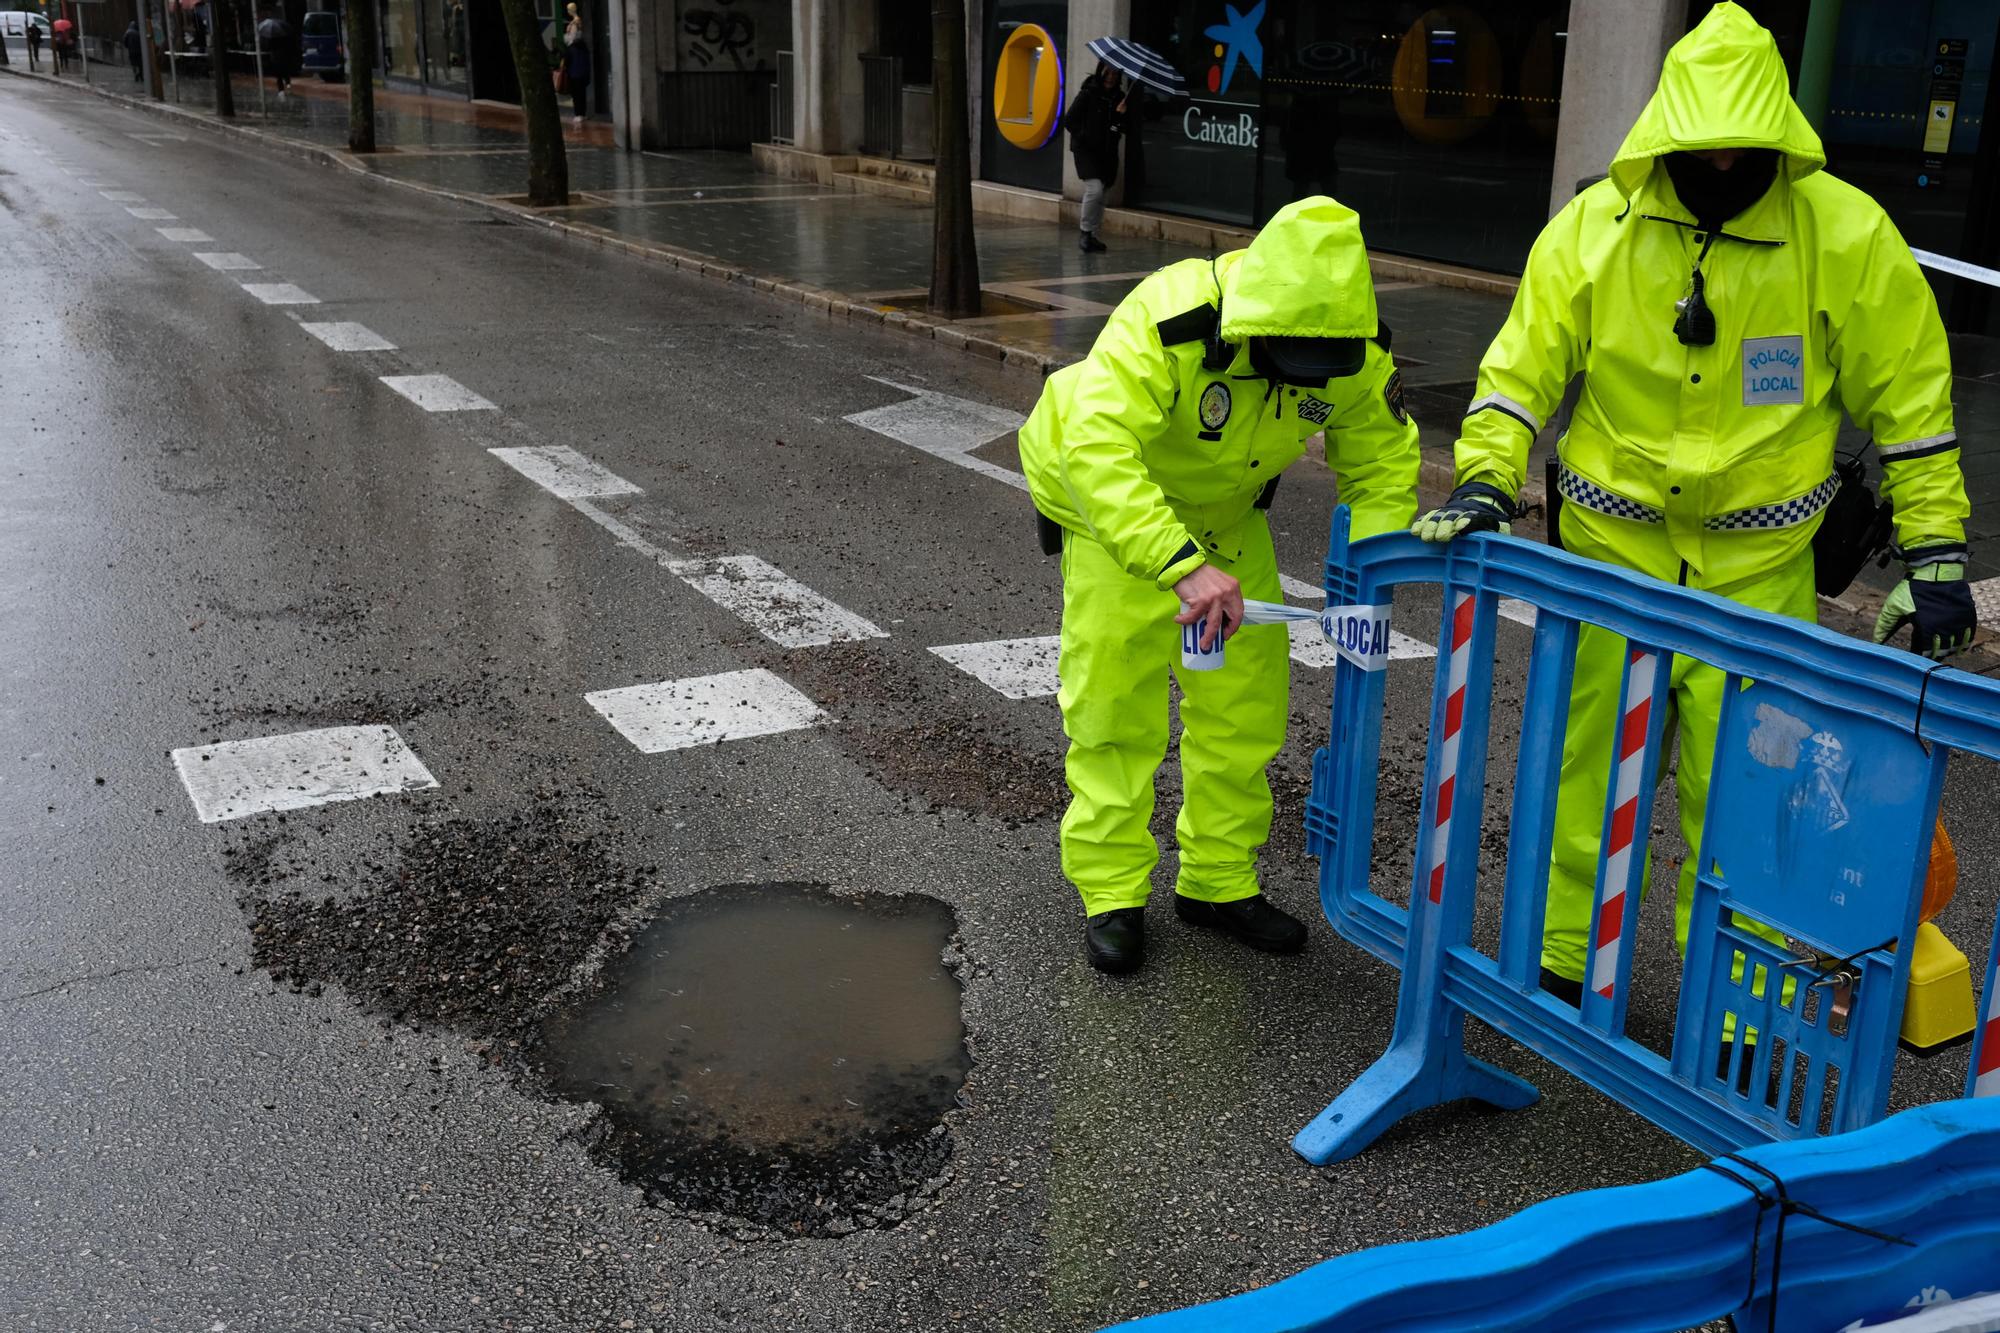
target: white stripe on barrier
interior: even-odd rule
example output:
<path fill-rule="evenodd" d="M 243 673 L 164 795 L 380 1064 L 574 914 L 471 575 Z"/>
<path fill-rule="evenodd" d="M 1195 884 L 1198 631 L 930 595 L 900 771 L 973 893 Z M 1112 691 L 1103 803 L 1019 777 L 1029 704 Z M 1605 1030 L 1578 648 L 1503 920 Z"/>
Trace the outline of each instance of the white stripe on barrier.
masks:
<path fill-rule="evenodd" d="M 1980 1062 L 1974 1084 L 1973 1097 L 1984 1097 L 2000 1095 L 2000 983 L 1988 988 L 1989 992 L 1985 998 L 1985 1011 L 1981 1019 L 1981 1030 L 1975 1053 Z"/>
<path fill-rule="evenodd" d="M 1443 738 L 1439 750 L 1438 781 L 1434 796 L 1434 821 L 1426 859 L 1428 876 L 1427 893 L 1431 902 L 1439 903 L 1445 874 L 1463 724 L 1463 713 L 1470 658 L 1469 640 L 1475 609 L 1473 593 L 1459 593 L 1453 603 Z"/>
<path fill-rule="evenodd" d="M 2000 287 L 2000 271 L 1912 247 L 1912 254 L 1921 265 L 1991 286 Z"/>
<path fill-rule="evenodd" d="M 1658 664 L 1657 653 L 1633 652 L 1625 706 L 1615 738 L 1619 756 L 1613 794 L 1613 813 L 1590 979 L 1591 988 L 1607 998 L 1614 992 L 1618 946 L 1625 932 L 1627 897 L 1631 863 L 1638 840 L 1635 822 L 1638 800 L 1644 776 L 1646 744 Z"/>

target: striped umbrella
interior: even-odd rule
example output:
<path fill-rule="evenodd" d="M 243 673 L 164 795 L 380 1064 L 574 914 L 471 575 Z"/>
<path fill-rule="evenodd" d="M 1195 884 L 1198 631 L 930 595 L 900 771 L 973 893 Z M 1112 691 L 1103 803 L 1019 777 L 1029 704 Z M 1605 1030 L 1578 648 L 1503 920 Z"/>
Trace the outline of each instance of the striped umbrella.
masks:
<path fill-rule="evenodd" d="M 1183 75 L 1160 55 L 1144 45 L 1128 39 L 1105 37 L 1090 41 L 1087 48 L 1103 61 L 1137 82 L 1168 96 L 1185 96 L 1190 91 Z"/>

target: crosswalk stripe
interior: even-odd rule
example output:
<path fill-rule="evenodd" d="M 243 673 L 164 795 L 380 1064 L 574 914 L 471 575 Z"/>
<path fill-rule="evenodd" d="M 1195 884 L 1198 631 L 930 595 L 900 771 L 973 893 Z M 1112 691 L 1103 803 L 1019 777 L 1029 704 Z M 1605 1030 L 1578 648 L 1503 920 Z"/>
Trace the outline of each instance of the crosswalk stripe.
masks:
<path fill-rule="evenodd" d="M 341 352 L 386 351 L 397 350 L 395 345 L 360 323 L 347 321 L 317 322 L 301 321 L 300 327 L 334 351 Z"/>
<path fill-rule="evenodd" d="M 785 647 L 822 646 L 836 642 L 890 637 L 874 624 L 821 595 L 755 555 L 740 555 L 712 559 L 671 561 L 666 568 L 717 604 L 737 615 L 766 638 Z"/>
<path fill-rule="evenodd" d="M 242 254 L 233 252 L 196 252 L 194 257 L 212 269 L 223 271 L 241 271 L 260 270 L 264 266 Z"/>
<path fill-rule="evenodd" d="M 270 305 L 289 305 L 320 304 L 319 299 L 294 284 L 288 283 L 243 283 L 242 290 L 264 303 Z"/>
<path fill-rule="evenodd" d="M 162 227 L 155 230 L 166 240 L 175 243 L 198 244 L 213 243 L 213 238 L 203 231 L 195 228 L 175 227 Z"/>
<path fill-rule="evenodd" d="M 261 813 L 305 808 L 322 804 L 438 786 L 437 781 L 391 726 L 378 725 L 328 728 L 172 750 L 171 757 L 202 823 L 215 823 Z"/>
<path fill-rule="evenodd" d="M 876 382 L 915 396 L 906 400 L 848 415 L 844 420 L 934 456 L 1025 491 L 1027 487 L 1023 474 L 976 457 L 970 452 L 1018 428 L 1026 419 L 1019 413 L 956 396 L 911 386 L 877 376 L 867 377 Z"/>
<path fill-rule="evenodd" d="M 498 410 L 496 405 L 448 376 L 439 374 L 381 376 L 379 382 L 427 412 Z"/>
<path fill-rule="evenodd" d="M 816 704 L 770 671 L 760 668 L 597 691 L 586 694 L 585 700 L 642 753 L 657 753 L 725 741 L 779 733 L 811 726 L 826 715 Z"/>
<path fill-rule="evenodd" d="M 178 220 L 176 215 L 167 209 L 156 207 L 127 207 L 128 214 L 136 219 L 152 221 L 173 221 Z"/>
<path fill-rule="evenodd" d="M 1052 696 L 1058 691 L 1057 667 L 1059 636 L 1049 636 L 967 643 L 931 647 L 929 651 L 1009 699 L 1022 699 Z"/>

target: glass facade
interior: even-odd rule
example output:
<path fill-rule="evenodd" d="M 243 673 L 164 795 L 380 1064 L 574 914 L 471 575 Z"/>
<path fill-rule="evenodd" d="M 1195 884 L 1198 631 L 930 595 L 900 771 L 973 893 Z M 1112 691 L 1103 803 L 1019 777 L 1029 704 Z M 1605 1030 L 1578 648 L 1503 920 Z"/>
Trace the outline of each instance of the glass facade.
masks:
<path fill-rule="evenodd" d="M 425 82 L 433 88 L 450 91 L 464 91 L 467 86 L 467 20 L 464 0 L 423 0 Z"/>
<path fill-rule="evenodd" d="M 1242 224 L 1259 224 L 1292 198 L 1328 192 L 1361 212 L 1373 248 L 1517 273 L 1545 218 L 1560 108 L 1567 0 L 1477 0 L 1426 7 L 1403 0 L 1268 0 L 1262 5 L 1229 5 L 1220 0 L 1166 0 L 1133 8 L 1133 37 L 1165 55 L 1189 81 L 1192 99 L 1143 98 L 1136 130 L 1128 136 L 1126 201 L 1130 206 Z"/>
<path fill-rule="evenodd" d="M 381 24 L 382 59 L 384 72 L 391 77 L 421 81 L 422 71 L 418 42 L 420 30 L 417 0 L 384 0 Z"/>

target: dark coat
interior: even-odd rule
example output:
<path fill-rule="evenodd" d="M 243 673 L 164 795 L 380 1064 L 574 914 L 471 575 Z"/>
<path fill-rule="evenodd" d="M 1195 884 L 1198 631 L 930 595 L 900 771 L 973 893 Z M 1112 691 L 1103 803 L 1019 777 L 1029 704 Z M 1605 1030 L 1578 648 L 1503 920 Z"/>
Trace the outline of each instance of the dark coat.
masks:
<path fill-rule="evenodd" d="M 588 87 L 592 80 L 592 63 L 588 39 L 564 44 L 562 63 L 567 85 L 574 90 Z"/>
<path fill-rule="evenodd" d="M 123 36 L 123 44 L 131 63 L 136 66 L 142 64 L 142 39 L 135 22 L 126 31 Z"/>
<path fill-rule="evenodd" d="M 1119 165 L 1120 133 L 1126 117 L 1116 109 L 1125 95 L 1123 90 L 1108 90 L 1094 77 L 1076 95 L 1067 112 L 1072 153 L 1079 178 L 1102 180 L 1107 187 L 1115 182 Z"/>

